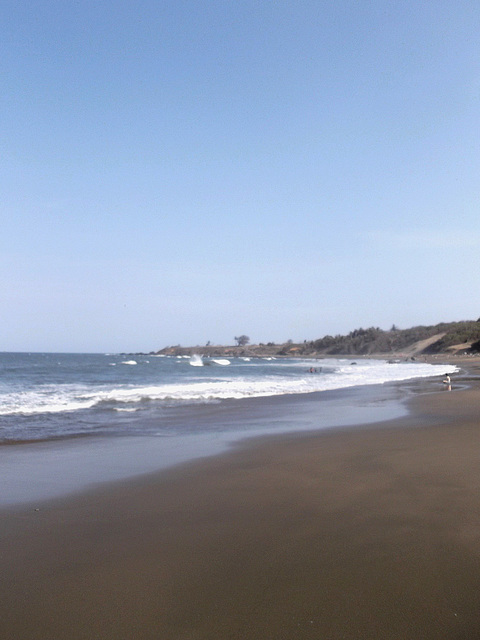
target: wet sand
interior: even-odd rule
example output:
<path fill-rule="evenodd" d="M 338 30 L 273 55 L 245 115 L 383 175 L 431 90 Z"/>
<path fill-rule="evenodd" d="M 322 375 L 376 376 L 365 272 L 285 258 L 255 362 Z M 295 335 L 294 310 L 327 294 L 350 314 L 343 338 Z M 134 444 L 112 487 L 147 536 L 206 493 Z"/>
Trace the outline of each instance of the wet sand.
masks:
<path fill-rule="evenodd" d="M 402 639 L 480 639 L 480 390 L 475 380 L 471 389 L 418 396 L 412 400 L 410 416 L 380 425 L 334 430 L 301 436 L 284 436 L 241 445 L 225 455 L 40 505 L 38 511 L 26 506 L 2 510 L 0 534 L 0 638 L 28 640 L 131 640 L 185 640 Z"/>

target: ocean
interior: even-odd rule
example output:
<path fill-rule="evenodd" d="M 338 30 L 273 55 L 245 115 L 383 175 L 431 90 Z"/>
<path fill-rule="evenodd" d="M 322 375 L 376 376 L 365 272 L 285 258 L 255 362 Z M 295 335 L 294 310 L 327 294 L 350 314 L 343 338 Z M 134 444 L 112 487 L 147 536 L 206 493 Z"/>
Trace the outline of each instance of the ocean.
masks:
<path fill-rule="evenodd" d="M 366 423 L 399 417 L 406 411 L 403 402 L 406 386 L 397 383 L 431 378 L 436 381 L 447 372 L 453 373 L 457 367 L 419 362 L 389 362 L 373 359 L 353 359 L 243 358 L 161 357 L 149 355 L 22 353 L 0 353 L 0 446 L 0 505 L 62 495 L 94 483 L 118 479 L 156 470 L 195 458 L 219 453 L 241 439 Z"/>

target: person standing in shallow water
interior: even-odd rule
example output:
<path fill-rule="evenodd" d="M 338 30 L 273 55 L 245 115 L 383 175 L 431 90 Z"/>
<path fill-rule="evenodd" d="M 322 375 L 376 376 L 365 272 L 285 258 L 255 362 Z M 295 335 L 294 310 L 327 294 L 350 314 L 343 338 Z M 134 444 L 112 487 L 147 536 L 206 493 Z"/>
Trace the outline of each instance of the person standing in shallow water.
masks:
<path fill-rule="evenodd" d="M 447 385 L 447 390 L 450 391 L 451 391 L 451 379 L 449 374 L 447 372 L 445 375 L 445 380 L 444 378 L 443 383 Z"/>

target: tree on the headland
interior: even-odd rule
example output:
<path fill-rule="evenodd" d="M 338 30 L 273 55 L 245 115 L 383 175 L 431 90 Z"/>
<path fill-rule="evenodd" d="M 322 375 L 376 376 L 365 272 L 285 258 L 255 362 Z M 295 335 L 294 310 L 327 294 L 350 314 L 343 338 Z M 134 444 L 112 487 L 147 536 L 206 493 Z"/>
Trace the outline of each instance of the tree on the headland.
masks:
<path fill-rule="evenodd" d="M 243 346 L 247 345 L 250 341 L 250 338 L 246 335 L 242 335 L 238 337 L 236 337 L 233 339 L 237 342 L 237 346 Z"/>

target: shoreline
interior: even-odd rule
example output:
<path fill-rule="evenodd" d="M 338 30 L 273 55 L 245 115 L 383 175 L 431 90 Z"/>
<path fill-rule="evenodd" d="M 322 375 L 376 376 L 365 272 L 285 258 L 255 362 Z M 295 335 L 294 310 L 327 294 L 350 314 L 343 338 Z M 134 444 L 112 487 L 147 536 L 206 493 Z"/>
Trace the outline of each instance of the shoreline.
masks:
<path fill-rule="evenodd" d="M 37 507 L 46 501 L 87 491 L 93 486 L 107 485 L 180 466 L 226 454 L 244 442 L 249 446 L 254 446 L 257 439 L 282 437 L 283 434 L 301 435 L 322 430 L 343 428 L 352 425 L 378 422 L 405 414 L 405 384 L 393 383 L 389 385 L 376 385 L 307 394 L 262 397 L 236 400 L 212 408 L 207 405 L 197 407 L 194 413 L 187 407 L 188 414 L 195 417 L 196 424 L 207 424 L 211 419 L 214 410 L 215 424 L 224 424 L 224 430 L 163 437 L 126 435 L 122 436 L 90 436 L 62 438 L 0 446 L 0 460 L 2 492 L 0 492 L 0 508 L 24 504 Z"/>
<path fill-rule="evenodd" d="M 2 491 L 0 495 L 0 509 L 20 505 L 41 506 L 44 502 L 83 493 L 93 487 L 131 480 L 141 476 L 200 461 L 206 461 L 242 446 L 253 447 L 264 439 L 287 437 L 301 437 L 307 434 L 350 428 L 361 429 L 369 425 L 400 418 L 408 413 L 407 403 L 410 396 L 443 390 L 436 378 L 426 377 L 373 385 L 363 385 L 318 392 L 237 399 L 212 406 L 185 407 L 185 413 L 176 416 L 183 424 L 189 427 L 186 433 L 166 437 L 149 435 L 93 435 L 58 437 L 45 440 L 10 442 L 0 445 L 0 462 Z"/>
<path fill-rule="evenodd" d="M 23 640 L 113 638 L 205 640 L 215 638 L 266 640 L 315 638 L 342 639 L 469 639 L 480 636 L 480 521 L 478 452 L 480 448 L 480 384 L 475 369 L 464 372 L 470 388 L 409 396 L 409 415 L 382 423 L 243 441 L 219 456 L 89 490 L 77 495 L 47 502 L 38 510 L 20 506 L 3 510 L 0 537 L 0 592 L 2 637 L 19 637 Z"/>

